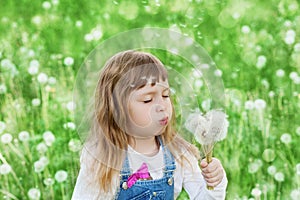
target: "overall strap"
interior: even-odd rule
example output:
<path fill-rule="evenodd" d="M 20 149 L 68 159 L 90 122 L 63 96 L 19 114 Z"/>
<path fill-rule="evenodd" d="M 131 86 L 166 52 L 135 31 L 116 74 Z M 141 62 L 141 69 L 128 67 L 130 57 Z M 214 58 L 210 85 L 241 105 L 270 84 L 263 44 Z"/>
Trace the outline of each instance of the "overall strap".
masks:
<path fill-rule="evenodd" d="M 120 180 L 126 181 L 131 174 L 132 173 L 130 168 L 128 156 L 128 152 L 126 150 L 125 154 L 125 158 L 122 168 L 120 172 Z"/>
<path fill-rule="evenodd" d="M 176 168 L 175 160 L 174 157 L 169 150 L 163 143 L 161 138 L 159 135 L 158 139 L 162 148 L 164 157 L 165 168 L 164 169 L 164 176 L 173 176 L 173 173 Z"/>

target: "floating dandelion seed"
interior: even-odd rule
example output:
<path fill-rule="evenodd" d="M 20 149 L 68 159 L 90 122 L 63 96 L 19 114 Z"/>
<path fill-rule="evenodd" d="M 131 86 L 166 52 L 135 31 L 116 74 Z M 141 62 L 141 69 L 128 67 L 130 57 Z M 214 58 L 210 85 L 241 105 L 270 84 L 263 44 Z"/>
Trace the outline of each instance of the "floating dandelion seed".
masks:
<path fill-rule="evenodd" d="M 24 142 L 28 141 L 30 137 L 29 132 L 25 131 L 21 131 L 18 136 L 19 140 L 23 142 Z"/>
<path fill-rule="evenodd" d="M 55 175 L 55 180 L 60 183 L 66 181 L 67 177 L 68 177 L 68 173 L 67 172 L 63 170 L 60 170 L 56 172 Z"/>
<path fill-rule="evenodd" d="M 7 144 L 11 143 L 11 142 L 13 138 L 11 134 L 10 133 L 6 133 L 1 136 L 1 141 L 3 144 Z"/>
<path fill-rule="evenodd" d="M 1 165 L 0 166 L 0 174 L 3 175 L 9 174 L 12 170 L 11 166 L 9 164 L 5 163 Z"/>
<path fill-rule="evenodd" d="M 32 189 L 29 189 L 28 193 L 27 193 L 29 198 L 32 200 L 39 200 L 41 196 L 41 193 L 39 189 L 35 188 L 30 188 Z"/>
<path fill-rule="evenodd" d="M 284 174 L 281 172 L 276 172 L 274 175 L 275 180 L 279 182 L 283 182 L 285 177 L 284 178 Z"/>
<path fill-rule="evenodd" d="M 292 139 L 291 135 L 289 133 L 285 133 L 281 135 L 283 136 L 280 137 L 280 139 L 282 143 L 287 144 L 291 143 Z"/>

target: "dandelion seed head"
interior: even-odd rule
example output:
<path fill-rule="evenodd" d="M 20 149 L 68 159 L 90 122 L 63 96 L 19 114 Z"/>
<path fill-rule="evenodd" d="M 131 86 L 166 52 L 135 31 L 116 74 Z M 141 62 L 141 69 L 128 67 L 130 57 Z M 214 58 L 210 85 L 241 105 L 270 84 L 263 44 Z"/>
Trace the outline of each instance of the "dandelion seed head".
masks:
<path fill-rule="evenodd" d="M 262 110 L 266 108 L 266 104 L 265 100 L 261 99 L 257 99 L 254 101 L 254 105 L 257 110 Z"/>
<path fill-rule="evenodd" d="M 44 141 L 47 146 L 51 146 L 54 141 L 55 141 L 55 137 L 53 133 L 51 131 L 47 131 L 43 133 L 43 137 Z"/>
<path fill-rule="evenodd" d="M 295 189 L 293 190 L 292 190 L 290 194 L 291 200 L 299 200 L 300 198 L 300 189 Z"/>
<path fill-rule="evenodd" d="M 5 84 L 0 84 L 0 94 L 5 94 L 7 92 L 7 88 Z"/>
<path fill-rule="evenodd" d="M 41 100 L 37 98 L 33 98 L 35 99 L 32 99 L 32 105 L 35 107 L 39 106 L 41 104 Z"/>
<path fill-rule="evenodd" d="M 29 198 L 31 199 L 29 200 L 39 200 L 41 196 L 41 193 L 39 189 L 35 188 L 30 188 L 32 189 L 29 189 L 28 193 L 27 193 Z"/>
<path fill-rule="evenodd" d="M 9 164 L 5 163 L 4 163 L 0 165 L 0 174 L 3 175 L 9 174 L 12 170 L 11 166 Z"/>
<path fill-rule="evenodd" d="M 196 78 L 197 79 L 202 77 L 203 76 L 201 72 L 201 71 L 194 69 L 192 73 L 194 78 Z"/>
<path fill-rule="evenodd" d="M 11 134 L 10 133 L 6 133 L 1 136 L 1 141 L 3 144 L 7 144 L 11 143 L 13 138 Z"/>
<path fill-rule="evenodd" d="M 245 25 L 243 25 L 241 29 L 241 32 L 245 34 L 251 33 L 250 32 L 251 30 L 249 26 Z"/>
<path fill-rule="evenodd" d="M 72 111 L 74 111 L 76 107 L 76 106 L 75 102 L 71 101 L 67 103 L 66 106 L 67 110 Z"/>
<path fill-rule="evenodd" d="M 272 165 L 270 166 L 269 166 L 267 170 L 268 174 L 273 175 L 271 176 L 275 175 L 276 171 L 277 171 L 276 166 Z"/>
<path fill-rule="evenodd" d="M 251 192 L 251 195 L 255 197 L 256 198 L 260 197 L 262 193 L 262 191 L 258 188 L 253 188 Z"/>
<path fill-rule="evenodd" d="M 38 173 L 42 172 L 45 168 L 45 166 L 43 162 L 39 160 L 35 162 L 34 163 L 34 170 L 37 174 Z"/>
<path fill-rule="evenodd" d="M 66 57 L 64 60 L 64 64 L 67 66 L 72 66 L 74 63 L 74 59 L 71 57 Z"/>
<path fill-rule="evenodd" d="M 60 170 L 56 172 L 55 175 L 55 180 L 60 183 L 66 181 L 67 177 L 68 177 L 68 173 L 67 172 L 63 170 Z"/>
<path fill-rule="evenodd" d="M 246 110 L 253 110 L 255 106 L 254 107 L 254 102 L 250 100 L 249 100 L 247 101 L 246 101 L 244 106 Z"/>
<path fill-rule="evenodd" d="M 290 79 L 293 80 L 298 77 L 298 76 L 297 72 L 291 72 L 289 75 Z"/>
<path fill-rule="evenodd" d="M 43 163 L 44 166 L 47 166 L 49 163 L 49 159 L 45 156 L 41 156 L 39 160 L 42 164 Z"/>
<path fill-rule="evenodd" d="M 44 73 L 40 73 L 37 77 L 38 82 L 42 84 L 43 84 L 47 83 L 48 79 L 48 75 Z"/>
<path fill-rule="evenodd" d="M 283 69 L 278 69 L 276 72 L 276 76 L 281 78 L 282 77 L 286 74 L 285 73 Z"/>
<path fill-rule="evenodd" d="M 59 0 L 52 0 L 52 4 L 54 5 L 58 5 L 59 4 Z"/>
<path fill-rule="evenodd" d="M 280 139 L 282 143 L 287 144 L 291 143 L 292 139 L 291 135 L 289 133 L 285 133 L 281 135 Z"/>
<path fill-rule="evenodd" d="M 43 182 L 46 186 L 50 186 L 54 184 L 55 180 L 54 182 L 54 179 L 50 178 L 47 178 L 43 180 Z"/>
<path fill-rule="evenodd" d="M 48 83 L 48 84 L 52 85 L 56 84 L 56 78 L 51 76 L 50 78 L 49 76 Z"/>
<path fill-rule="evenodd" d="M 81 150 L 82 146 L 80 140 L 76 139 L 71 139 L 68 144 L 69 150 L 72 152 L 77 152 Z"/>
<path fill-rule="evenodd" d="M 300 175 L 300 163 L 296 164 L 296 173 L 299 177 Z"/>
<path fill-rule="evenodd" d="M 267 58 L 263 55 L 259 55 L 261 56 L 258 56 L 256 64 L 256 67 L 259 69 L 263 68 L 266 64 L 267 60 Z"/>
<path fill-rule="evenodd" d="M 275 158 L 275 154 L 274 150 L 270 149 L 265 149 L 262 156 L 265 161 L 268 162 L 272 162 Z"/>
<path fill-rule="evenodd" d="M 66 123 L 62 126 L 66 129 L 75 130 L 76 128 L 76 127 L 75 123 L 71 122 L 68 122 Z"/>
<path fill-rule="evenodd" d="M 83 23 L 82 21 L 78 20 L 77 20 L 75 24 L 75 26 L 79 28 L 82 27 Z"/>
<path fill-rule="evenodd" d="M 25 131 L 21 131 L 18 136 L 19 140 L 23 142 L 25 142 L 29 140 L 30 136 L 29 132 Z"/>
<path fill-rule="evenodd" d="M 275 180 L 279 182 L 283 182 L 285 178 L 283 173 L 281 172 L 276 172 L 274 175 Z"/>
<path fill-rule="evenodd" d="M 299 53 L 300 51 L 300 43 L 296 43 L 294 46 L 294 52 L 295 52 Z"/>
<path fill-rule="evenodd" d="M 299 137 L 300 136 L 300 126 L 296 128 L 296 133 Z M 1 124 L 0 126 L 0 134 L 1 132 Z"/>
<path fill-rule="evenodd" d="M 6 123 L 2 121 L 0 121 L 0 134 L 4 133 L 3 132 L 6 128 Z M 300 127 L 299 126 L 299 128 L 300 128 Z"/>
<path fill-rule="evenodd" d="M 35 59 L 33 60 L 31 60 L 29 64 L 29 67 L 37 67 L 37 69 L 40 65 L 39 61 Z"/>
<path fill-rule="evenodd" d="M 222 71 L 219 69 L 218 69 L 214 71 L 214 75 L 217 77 L 221 77 L 222 75 Z"/>
<path fill-rule="evenodd" d="M 2 60 L 1 61 L 0 66 L 1 64 L 2 69 L 7 70 L 13 70 L 11 69 L 15 68 L 15 64 L 10 60 L 6 58 Z"/>
<path fill-rule="evenodd" d="M 46 144 L 42 142 L 38 144 L 36 148 L 39 153 L 42 154 L 46 153 L 48 148 Z"/>
<path fill-rule="evenodd" d="M 274 91 L 270 91 L 268 95 L 269 95 L 270 98 L 273 98 L 275 96 L 275 92 Z"/>
<path fill-rule="evenodd" d="M 89 33 L 87 34 L 85 34 L 84 39 L 86 42 L 91 42 L 93 39 L 93 35 Z"/>
<path fill-rule="evenodd" d="M 42 17 L 38 15 L 36 16 L 34 16 L 31 20 L 32 23 L 38 26 L 42 23 Z"/>
<path fill-rule="evenodd" d="M 199 79 L 195 81 L 194 84 L 196 88 L 200 88 L 204 85 L 202 80 Z"/>
<path fill-rule="evenodd" d="M 47 1 L 46 1 L 42 3 L 42 7 L 46 10 L 49 10 L 51 7 L 51 3 Z"/>
<path fill-rule="evenodd" d="M 253 162 L 251 163 L 250 163 L 248 167 L 248 171 L 250 174 L 254 174 L 255 173 L 259 170 L 260 166 L 258 163 L 254 162 Z"/>

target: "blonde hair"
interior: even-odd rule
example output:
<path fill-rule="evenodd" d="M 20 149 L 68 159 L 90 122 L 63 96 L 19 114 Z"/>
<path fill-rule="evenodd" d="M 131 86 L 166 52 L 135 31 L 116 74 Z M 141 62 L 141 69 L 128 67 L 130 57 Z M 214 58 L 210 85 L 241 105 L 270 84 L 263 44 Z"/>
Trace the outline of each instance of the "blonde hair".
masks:
<path fill-rule="evenodd" d="M 133 51 L 128 51 L 120 52 L 109 59 L 101 72 L 95 93 L 95 109 L 90 131 L 91 133 L 86 142 L 86 148 L 92 151 L 97 160 L 92 163 L 90 167 L 91 172 L 93 173 L 102 191 L 109 192 L 113 190 L 114 177 L 118 177 L 124 160 L 130 137 L 126 132 L 124 128 L 128 117 L 127 113 L 126 105 L 130 92 L 136 89 L 143 87 L 146 83 L 145 77 L 154 77 L 154 84 L 159 81 L 168 79 L 167 72 L 162 63 L 156 57 L 149 53 Z M 199 159 L 199 153 L 197 148 L 186 141 L 178 135 L 174 129 L 175 114 L 173 114 L 171 122 L 167 127 L 164 133 L 160 136 L 163 142 L 179 162 L 182 163 L 183 159 L 188 160 L 183 154 L 187 152 Z"/>

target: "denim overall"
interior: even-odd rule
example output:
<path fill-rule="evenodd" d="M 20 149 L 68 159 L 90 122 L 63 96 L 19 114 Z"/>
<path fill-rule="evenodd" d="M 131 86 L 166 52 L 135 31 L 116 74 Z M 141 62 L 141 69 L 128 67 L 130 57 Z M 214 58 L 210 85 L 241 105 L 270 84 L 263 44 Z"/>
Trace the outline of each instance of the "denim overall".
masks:
<path fill-rule="evenodd" d="M 132 173 L 129 164 L 128 156 L 126 153 L 126 157 L 124 161 L 123 167 L 120 174 L 120 186 L 118 190 L 118 194 L 116 195 L 116 199 L 121 200 L 147 200 L 151 199 L 156 200 L 160 199 L 161 200 L 174 200 L 174 179 L 173 174 L 176 167 L 175 165 L 175 161 L 173 156 L 168 149 L 164 147 L 160 138 L 159 139 L 163 151 L 165 167 L 163 173 L 163 177 L 159 179 L 151 180 L 139 180 L 129 189 L 126 182 L 128 178 Z"/>

